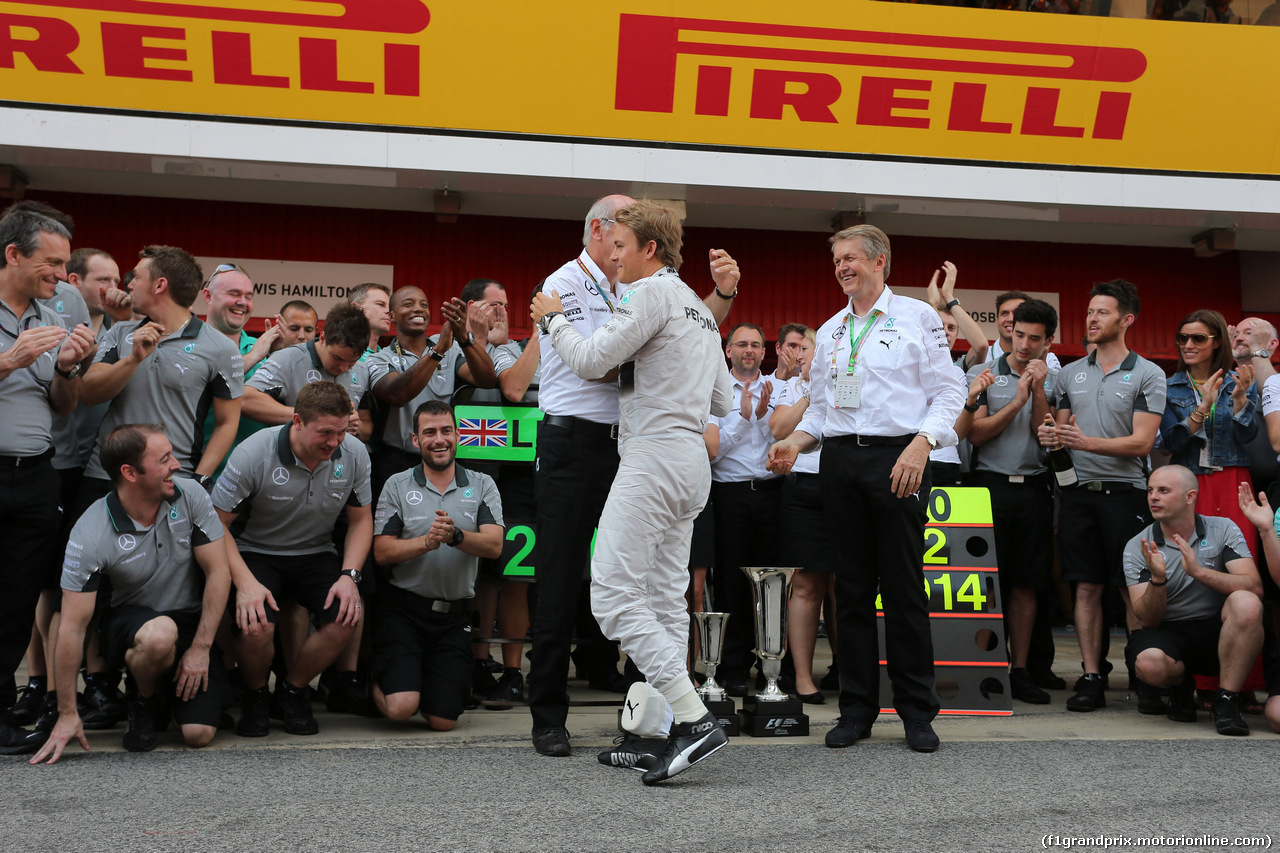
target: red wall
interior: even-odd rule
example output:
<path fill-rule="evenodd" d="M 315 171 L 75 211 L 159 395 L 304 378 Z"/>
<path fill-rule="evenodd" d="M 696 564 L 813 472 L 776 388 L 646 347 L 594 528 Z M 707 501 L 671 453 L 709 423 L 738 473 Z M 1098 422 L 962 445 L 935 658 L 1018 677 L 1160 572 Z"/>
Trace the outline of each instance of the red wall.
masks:
<path fill-rule="evenodd" d="M 437 224 L 433 214 L 59 193 L 32 193 L 77 218 L 76 244 L 110 251 L 126 269 L 146 243 L 176 244 L 197 255 L 395 265 L 396 285 L 423 286 L 433 302 L 457 293 L 468 279 L 484 275 L 506 284 L 513 307 L 580 247 L 581 223 L 462 215 L 456 224 Z M 1059 292 L 1063 321 L 1055 349 L 1065 357 L 1079 353 L 1089 289 L 1096 282 L 1122 276 L 1138 284 L 1143 308 L 1128 341 L 1137 351 L 1163 360 L 1174 357 L 1172 339 L 1178 320 L 1194 309 L 1212 306 L 1233 322 L 1241 317 L 1237 255 L 1198 260 L 1189 249 L 1177 249 L 904 237 L 893 237 L 894 258 L 890 284 L 924 286 L 939 263 L 951 259 L 959 268 L 960 297 L 966 287 L 988 290 L 1020 289 Z M 684 279 L 701 294 L 711 286 L 706 260 L 709 247 L 725 248 L 740 261 L 743 271 L 742 294 L 730 319 L 756 321 L 772 333 L 785 322 L 821 323 L 841 305 L 824 236 L 820 233 L 692 228 L 686 231 Z M 512 310 L 513 326 L 529 328 L 520 311 Z"/>

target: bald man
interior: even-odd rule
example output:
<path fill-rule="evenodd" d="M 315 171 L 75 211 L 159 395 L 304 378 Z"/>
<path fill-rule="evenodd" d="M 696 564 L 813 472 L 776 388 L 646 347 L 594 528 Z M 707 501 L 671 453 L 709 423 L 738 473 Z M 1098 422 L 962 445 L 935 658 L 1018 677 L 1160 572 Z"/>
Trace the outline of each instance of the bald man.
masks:
<path fill-rule="evenodd" d="M 1149 477 L 1147 495 L 1153 524 L 1126 543 L 1123 566 L 1133 608 L 1141 627 L 1131 635 L 1126 654 L 1133 661 L 1138 678 L 1151 686 L 1171 688 L 1168 719 L 1178 722 L 1195 722 L 1196 716 L 1194 674 L 1219 675 L 1220 687 L 1212 701 L 1212 714 L 1217 731 L 1222 735 L 1246 736 L 1250 729 L 1242 717 L 1237 694 L 1262 648 L 1262 582 L 1239 527 L 1227 518 L 1196 515 L 1197 479 L 1186 467 L 1171 465 L 1156 470 Z"/>

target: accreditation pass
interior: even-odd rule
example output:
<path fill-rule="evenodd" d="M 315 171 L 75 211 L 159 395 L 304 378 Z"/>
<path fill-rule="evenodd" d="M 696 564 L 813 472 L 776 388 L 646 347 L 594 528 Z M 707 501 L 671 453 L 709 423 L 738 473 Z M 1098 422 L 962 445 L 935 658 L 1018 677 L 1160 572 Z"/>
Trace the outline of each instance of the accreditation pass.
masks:
<path fill-rule="evenodd" d="M 838 409 L 850 408 L 848 409 L 860 408 L 864 375 L 853 373 L 855 374 L 836 375 L 834 386 L 834 406 Z"/>

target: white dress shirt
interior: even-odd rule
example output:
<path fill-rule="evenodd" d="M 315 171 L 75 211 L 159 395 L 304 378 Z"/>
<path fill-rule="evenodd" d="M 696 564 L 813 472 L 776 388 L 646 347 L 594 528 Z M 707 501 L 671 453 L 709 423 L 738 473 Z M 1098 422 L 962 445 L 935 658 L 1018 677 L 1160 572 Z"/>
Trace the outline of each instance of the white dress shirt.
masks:
<path fill-rule="evenodd" d="M 541 372 L 538 394 L 539 408 L 548 415 L 575 416 L 598 423 L 613 424 L 619 421 L 619 383 L 583 380 L 567 366 L 551 344 L 545 334 L 540 340 Z M 618 295 L 611 291 L 609 280 L 584 250 L 576 259 L 567 263 L 546 279 L 541 291 L 549 295 L 557 291 L 564 306 L 564 315 L 581 337 L 589 338 L 595 330 L 609 322 L 619 301 Z"/>
<path fill-rule="evenodd" d="M 802 401 L 804 395 L 810 391 L 810 381 L 803 379 L 801 375 L 797 374 L 780 387 L 775 383 L 773 395 L 773 399 L 777 407 L 795 405 Z M 790 470 L 794 473 L 818 474 L 820 454 L 816 453 L 801 454 Z"/>
<path fill-rule="evenodd" d="M 751 421 L 746 420 L 741 416 L 740 409 L 744 383 L 733 377 L 733 408 L 726 416 L 718 418 L 713 416 L 709 422 L 716 424 L 719 429 L 719 445 L 716 458 L 712 462 L 712 478 L 714 482 L 741 482 L 759 478 L 766 479 L 777 477 L 766 469 L 768 449 L 774 441 L 768 424 L 775 407 L 775 398 L 781 384 L 769 376 L 757 375 L 757 378 L 745 384 L 752 396 Z M 762 418 L 756 419 L 755 409 L 765 382 L 773 383 L 768 409 Z"/>
<path fill-rule="evenodd" d="M 811 370 L 811 404 L 797 429 L 817 438 L 842 435 L 899 436 L 928 431 L 942 448 L 958 443 L 954 425 L 965 402 L 964 383 L 951 360 L 945 333 L 936 310 L 922 301 L 896 295 L 886 286 L 872 309 L 882 312 L 866 337 L 855 366 L 855 373 L 863 377 L 861 404 L 856 408 L 834 406 L 834 380 L 847 373 L 852 341 L 867 320 L 854 315 L 852 301 L 818 329 Z"/>

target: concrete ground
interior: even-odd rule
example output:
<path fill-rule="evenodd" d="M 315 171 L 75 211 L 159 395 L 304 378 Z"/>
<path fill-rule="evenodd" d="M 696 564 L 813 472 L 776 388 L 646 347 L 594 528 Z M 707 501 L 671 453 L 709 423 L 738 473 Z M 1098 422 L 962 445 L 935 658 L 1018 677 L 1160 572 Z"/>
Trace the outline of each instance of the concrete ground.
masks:
<path fill-rule="evenodd" d="M 870 738 L 847 750 L 829 750 L 821 740 L 838 715 L 834 703 L 808 707 L 812 732 L 807 738 L 762 739 L 740 736 L 707 762 L 657 788 L 644 788 L 635 772 L 601 767 L 594 756 L 615 737 L 616 698 L 571 681 L 573 708 L 568 722 L 575 753 L 565 760 L 541 757 L 531 749 L 528 709 L 467 712 L 452 733 L 432 733 L 422 725 L 317 713 L 321 734 L 295 738 L 276 728 L 266 739 L 246 740 L 224 731 L 203 751 L 185 749 L 171 730 L 152 754 L 128 754 L 119 746 L 123 728 L 90 734 L 91 754 L 74 747 L 58 766 L 33 768 L 16 758 L 0 762 L 5 808 L 0 826 L 0 851 L 179 850 L 601 850 L 634 847 L 649 850 L 1024 850 L 1060 847 L 1073 836 L 1102 844 L 1172 850 L 1247 849 L 1280 840 L 1280 740 L 1258 715 L 1247 717 L 1254 732 L 1248 739 L 1219 737 L 1205 713 L 1192 725 L 1137 714 L 1135 697 L 1120 688 L 1108 692 L 1108 708 L 1084 715 L 1066 711 L 1062 691 L 1045 707 L 1015 702 L 1012 717 L 940 717 L 935 724 L 943 746 L 932 756 L 909 752 L 896 716 L 881 716 Z M 1074 641 L 1060 637 L 1058 674 L 1074 681 Z"/>

